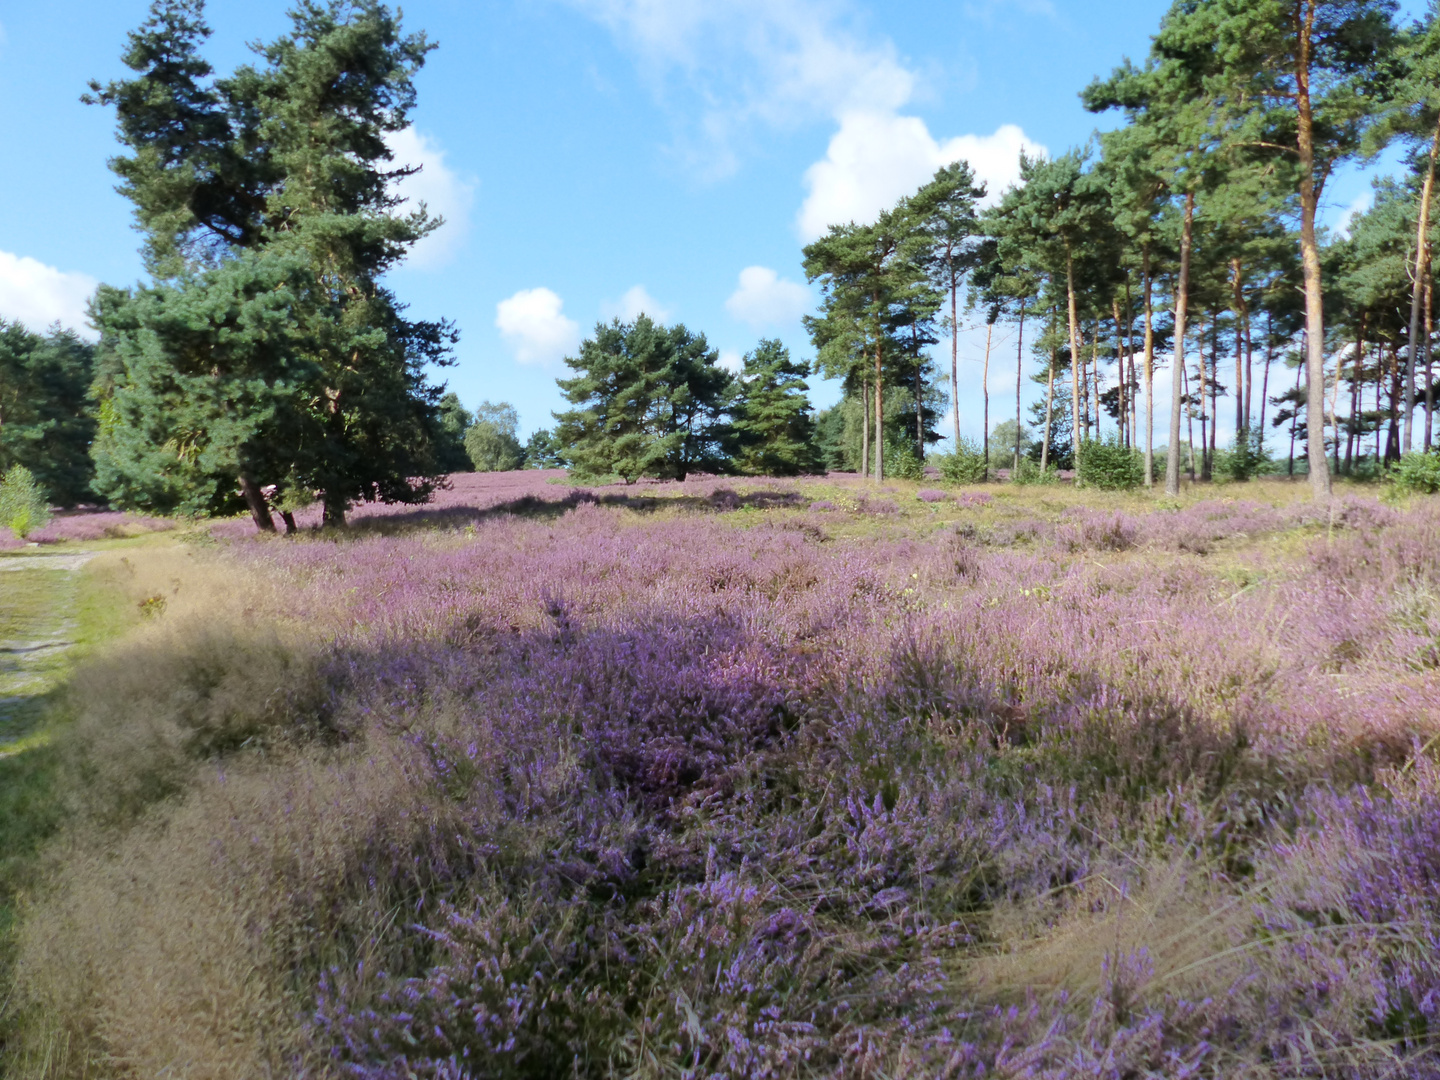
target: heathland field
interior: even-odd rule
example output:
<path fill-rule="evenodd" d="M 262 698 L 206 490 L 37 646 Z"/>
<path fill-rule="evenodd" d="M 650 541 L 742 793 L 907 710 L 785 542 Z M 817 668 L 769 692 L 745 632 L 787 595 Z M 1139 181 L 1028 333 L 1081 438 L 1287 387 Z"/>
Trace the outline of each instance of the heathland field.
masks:
<path fill-rule="evenodd" d="M 1279 481 L 1200 488 L 1177 499 L 1002 485 L 941 491 L 831 480 L 710 480 L 577 489 L 532 472 L 464 476 L 430 508 L 354 516 L 349 530 L 256 538 L 237 523 L 125 539 L 55 540 L 40 550 L 95 552 L 64 589 L 37 592 L 54 625 L 108 626 L 108 643 L 74 655 L 29 741 L 0 761 L 7 856 L 0 860 L 0 1068 L 10 1077 L 1133 1077 L 1414 1077 L 1440 1074 L 1440 499 L 1386 505 L 1360 487 L 1319 508 Z"/>

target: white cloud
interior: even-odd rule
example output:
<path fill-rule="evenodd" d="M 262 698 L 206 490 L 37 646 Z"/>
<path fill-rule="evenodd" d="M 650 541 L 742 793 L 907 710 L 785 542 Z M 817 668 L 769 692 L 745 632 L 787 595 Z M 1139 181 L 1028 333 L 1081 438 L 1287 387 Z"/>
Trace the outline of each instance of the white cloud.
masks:
<path fill-rule="evenodd" d="M 513 349 L 516 360 L 521 364 L 556 364 L 579 346 L 581 339 L 579 324 L 562 314 L 562 299 L 550 289 L 544 287 L 519 291 L 497 304 L 496 325 Z"/>
<path fill-rule="evenodd" d="M 1045 148 L 1029 139 L 1017 125 L 1004 125 L 991 135 L 963 135 L 938 143 L 921 118 L 882 111 L 865 111 L 841 115 L 839 129 L 831 140 L 825 158 L 809 167 L 804 178 L 808 193 L 797 216 L 796 229 L 805 242 L 822 235 L 830 224 L 872 221 L 881 211 L 917 189 L 941 167 L 963 158 L 970 163 L 977 177 L 988 185 L 987 201 L 996 201 L 1005 188 L 1019 180 L 1019 156 L 1022 150 L 1032 155 L 1045 153 Z"/>
<path fill-rule="evenodd" d="M 65 272 L 28 257 L 0 251 L 0 318 L 21 322 L 34 332 L 42 332 L 56 321 L 92 340 L 97 336 L 86 325 L 86 306 L 99 281 L 80 272 Z"/>
<path fill-rule="evenodd" d="M 795 322 L 811 307 L 813 300 L 809 289 L 804 285 L 779 277 L 776 271 L 762 266 L 750 266 L 740 272 L 737 290 L 727 299 L 725 307 L 732 316 L 756 328 L 782 325 Z"/>
<path fill-rule="evenodd" d="M 855 108 L 899 108 L 913 94 L 917 77 L 902 63 L 890 41 L 867 42 L 846 22 L 844 5 L 827 0 L 570 0 L 571 4 L 609 28 L 634 53 L 661 102 L 692 118 L 681 125 L 682 152 L 701 173 L 714 176 L 734 171 L 738 158 L 733 146 L 752 122 L 785 126 Z"/>
<path fill-rule="evenodd" d="M 1337 234 L 1342 237 L 1348 238 L 1350 234 L 1350 228 L 1355 218 L 1369 210 L 1373 204 L 1374 192 L 1367 189 L 1354 199 L 1341 213 L 1334 227 Z"/>
<path fill-rule="evenodd" d="M 475 181 L 464 178 L 446 165 L 445 153 L 433 139 L 420 133 L 412 126 L 386 136 L 386 144 L 393 154 L 395 167 L 419 166 L 419 172 L 394 182 L 395 194 L 409 201 L 413 209 L 423 202 L 431 214 L 444 218 L 444 225 L 415 245 L 407 264 L 424 270 L 449 263 L 464 243 L 469 229 L 469 214 L 475 190 Z"/>
<path fill-rule="evenodd" d="M 654 321 L 663 323 L 669 318 L 672 310 L 658 302 L 642 285 L 637 284 L 626 291 L 618 301 L 607 301 L 601 304 L 602 316 L 607 319 L 617 318 L 624 322 L 631 322 L 641 314 L 646 314 Z"/>
<path fill-rule="evenodd" d="M 744 361 L 741 353 L 737 350 L 729 350 L 721 349 L 719 353 L 718 365 L 733 373 L 738 374 L 743 368 Z"/>

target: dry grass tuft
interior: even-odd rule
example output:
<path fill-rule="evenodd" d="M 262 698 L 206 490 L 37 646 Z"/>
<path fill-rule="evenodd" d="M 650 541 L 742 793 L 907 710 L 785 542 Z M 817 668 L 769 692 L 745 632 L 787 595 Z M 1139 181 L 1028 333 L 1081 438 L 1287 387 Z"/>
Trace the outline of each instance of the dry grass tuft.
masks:
<path fill-rule="evenodd" d="M 972 985 L 986 997 L 1018 999 L 1031 992 L 1067 992 L 1072 999 L 1086 1004 L 1107 997 L 1116 1008 L 1129 1009 L 1166 994 L 1195 999 L 1222 994 L 1233 985 L 1239 973 L 1233 949 L 1252 921 L 1246 903 L 1208 867 L 1188 859 L 1093 873 L 1056 918 L 1045 901 L 997 908 L 991 918 L 991 937 L 1008 945 L 975 961 L 968 972 Z M 1143 963 L 1143 977 L 1130 970 L 1138 961 Z"/>

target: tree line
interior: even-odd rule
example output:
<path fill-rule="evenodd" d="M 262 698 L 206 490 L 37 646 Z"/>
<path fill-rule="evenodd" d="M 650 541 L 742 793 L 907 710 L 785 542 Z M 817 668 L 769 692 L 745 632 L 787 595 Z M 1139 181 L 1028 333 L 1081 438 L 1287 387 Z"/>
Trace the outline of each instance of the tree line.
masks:
<path fill-rule="evenodd" d="M 1277 435 L 1322 498 L 1334 473 L 1363 473 L 1434 445 L 1432 199 L 1440 130 L 1440 34 L 1435 13 L 1402 27 L 1393 0 L 1180 0 L 1166 12 L 1143 62 L 1126 61 L 1082 90 L 1085 107 L 1120 121 L 1079 149 L 1021 162 L 1021 181 L 991 202 L 966 162 L 952 163 L 870 223 L 837 225 L 803 250 L 804 269 L 822 297 L 806 324 L 815 352 L 814 366 L 762 341 L 737 374 L 724 370 L 703 335 L 643 318 L 597 326 L 559 382 L 570 408 L 521 447 L 512 413 L 471 417 L 428 373 L 453 361 L 454 325 L 410 319 L 382 279 L 439 220 L 397 204 L 387 134 L 404 128 L 415 101 L 414 77 L 434 45 L 376 0 L 301 0 L 284 35 L 254 46 L 255 61 L 218 76 L 200 54 L 208 34 L 202 0 L 157 0 L 123 55 L 132 76 L 92 88 L 87 100 L 115 109 L 122 152 L 110 161 L 142 233 L 147 284 L 100 288 L 91 308 L 100 343 L 0 327 L 0 465 L 27 464 L 58 501 L 98 498 L 116 506 L 168 513 L 248 511 L 263 530 L 313 498 L 336 525 L 356 500 L 421 502 L 457 467 L 563 463 L 579 476 L 684 476 L 696 470 L 782 473 L 846 467 L 875 477 L 916 471 L 939 439 L 940 416 L 961 395 L 960 332 L 965 320 L 985 327 L 980 439 L 943 432 L 985 465 L 1072 467 L 1101 437 L 1143 459 L 1142 476 L 1177 491 L 1181 474 L 1260 468 Z M 1405 150 L 1402 172 L 1376 184 L 1374 204 L 1341 235 L 1327 235 L 1317 216 L 1335 170 L 1395 145 Z M 1001 335 L 1015 342 L 1014 413 L 1005 387 L 991 418 L 990 361 Z M 1155 373 L 1169 369 L 1169 445 L 1155 446 Z M 811 373 L 839 381 L 842 401 L 817 415 L 805 397 Z M 1022 409 L 1026 376 L 1044 388 L 1027 419 Z"/>
<path fill-rule="evenodd" d="M 926 379 L 940 381 L 921 351 L 941 327 L 951 330 L 951 397 L 958 391 L 959 294 L 987 327 L 985 368 L 997 320 L 1012 324 L 1022 371 L 1028 329 L 1033 378 L 1045 385 L 1044 404 L 1034 409 L 1041 466 L 1072 463 L 1110 418 L 1112 440 L 1143 455 L 1146 480 L 1154 477 L 1154 375 L 1166 352 L 1172 377 L 1165 469 L 1167 491 L 1178 491 L 1184 449 L 1206 479 L 1223 452 L 1216 442 L 1223 407 L 1233 408 L 1232 463 L 1263 459 L 1266 427 L 1288 429 L 1293 470 L 1296 439 L 1316 496 L 1328 496 L 1330 476 L 1434 446 L 1432 196 L 1440 130 L 1440 36 L 1434 8 L 1414 26 L 1401 27 L 1389 0 L 1300 0 L 1286 3 L 1183 0 L 1169 8 L 1143 64 L 1127 62 L 1085 88 L 1081 100 L 1093 113 L 1119 112 L 1121 125 L 1051 159 L 1021 159 L 1021 180 L 988 209 L 979 209 L 984 193 L 965 164 L 951 165 L 869 225 L 839 224 L 805 250 L 806 271 L 823 288 L 823 309 L 808 321 L 825 372 L 841 378 L 864 423 L 859 467 L 877 477 L 913 418 L 908 449 L 922 456 L 928 436 L 921 421 Z M 1317 219 L 1325 187 L 1341 164 L 1370 159 L 1397 142 L 1407 150 L 1403 175 L 1377 183 L 1374 206 L 1351 222 L 1348 236 L 1326 236 Z M 915 393 L 899 426 L 887 387 L 912 385 Z M 1017 466 L 1023 429 L 1017 372 L 1015 426 Z"/>

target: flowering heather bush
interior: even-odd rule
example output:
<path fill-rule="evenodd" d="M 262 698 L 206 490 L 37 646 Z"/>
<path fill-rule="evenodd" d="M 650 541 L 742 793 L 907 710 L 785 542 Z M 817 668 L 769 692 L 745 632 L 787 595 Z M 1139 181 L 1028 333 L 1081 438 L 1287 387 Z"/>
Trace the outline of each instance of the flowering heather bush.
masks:
<path fill-rule="evenodd" d="M 922 488 L 917 493 L 917 497 L 921 502 L 932 503 L 948 501 L 950 497 L 949 493 L 941 490 Z"/>
<path fill-rule="evenodd" d="M 816 496 L 861 484 L 717 480 L 582 491 L 499 478 L 473 499 L 340 537 L 241 540 L 126 571 L 137 596 L 174 580 L 165 612 L 77 677 L 66 747 L 76 828 L 57 855 L 54 885 L 26 917 L 6 1053 L 16 1075 L 467 1077 L 1316 1077 L 1440 1076 L 1440 772 L 1429 764 L 1440 727 L 1440 514 L 1428 501 L 1397 512 L 1360 500 L 1318 515 L 1308 507 L 1217 501 L 1161 510 L 1137 496 L 1081 496 L 1058 489 L 929 507 L 864 498 L 858 513 Z"/>
<path fill-rule="evenodd" d="M 27 542 L 50 543 L 65 541 L 89 541 L 135 535 L 150 532 L 167 531 L 175 528 L 175 522 L 122 512 L 86 510 L 53 511 L 48 524 L 30 533 L 26 538 Z M 24 546 L 25 542 L 8 533 L 0 533 L 0 549 Z"/>

